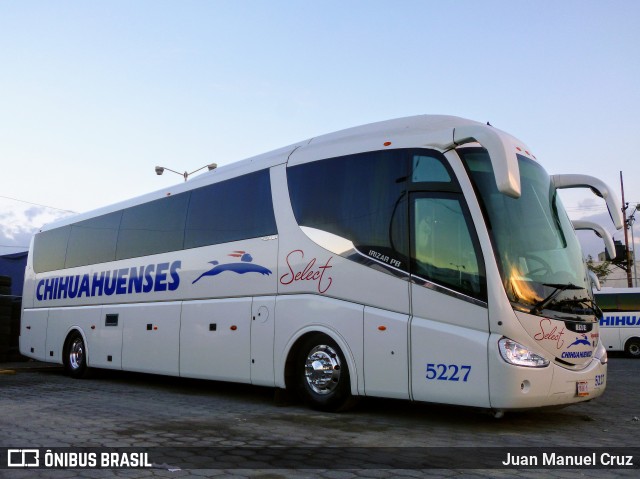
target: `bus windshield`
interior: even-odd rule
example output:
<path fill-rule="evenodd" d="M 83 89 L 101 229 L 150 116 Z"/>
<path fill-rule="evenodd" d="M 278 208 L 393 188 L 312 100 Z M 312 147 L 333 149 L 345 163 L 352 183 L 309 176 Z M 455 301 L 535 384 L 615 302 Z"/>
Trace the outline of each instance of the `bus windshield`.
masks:
<path fill-rule="evenodd" d="M 580 246 L 570 221 L 548 175 L 540 165 L 524 156 L 518 155 L 522 193 L 520 198 L 515 199 L 500 193 L 497 189 L 491 164 L 487 151 L 482 148 L 458 148 L 458 152 L 465 164 L 480 198 L 505 289 L 514 309 L 536 315 L 560 319 L 595 321 L 596 310 Z"/>

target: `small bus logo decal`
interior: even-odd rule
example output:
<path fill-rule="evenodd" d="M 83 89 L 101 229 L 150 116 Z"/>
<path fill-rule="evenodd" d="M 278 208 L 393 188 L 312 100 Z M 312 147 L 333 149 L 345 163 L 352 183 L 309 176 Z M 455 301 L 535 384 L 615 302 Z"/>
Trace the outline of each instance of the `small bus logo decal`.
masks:
<path fill-rule="evenodd" d="M 253 257 L 248 253 L 244 251 L 235 251 L 227 256 L 239 258 L 239 262 L 226 263 L 222 264 L 215 260 L 208 262 L 214 266 L 209 270 L 201 274 L 197 279 L 191 283 L 194 284 L 204 277 L 207 276 L 215 276 L 227 271 L 239 274 L 254 273 L 258 273 L 264 275 L 268 275 L 272 274 L 272 271 L 260 265 L 254 264 L 252 263 Z"/>

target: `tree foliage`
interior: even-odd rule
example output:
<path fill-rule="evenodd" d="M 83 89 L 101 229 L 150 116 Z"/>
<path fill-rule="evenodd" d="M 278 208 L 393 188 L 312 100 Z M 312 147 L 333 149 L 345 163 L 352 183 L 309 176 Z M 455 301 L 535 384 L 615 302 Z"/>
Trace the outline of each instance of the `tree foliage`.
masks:
<path fill-rule="evenodd" d="M 595 263 L 591 255 L 588 255 L 586 262 L 587 266 L 598 278 L 602 283 L 611 272 L 613 266 L 610 261 L 604 261 L 598 264 Z"/>

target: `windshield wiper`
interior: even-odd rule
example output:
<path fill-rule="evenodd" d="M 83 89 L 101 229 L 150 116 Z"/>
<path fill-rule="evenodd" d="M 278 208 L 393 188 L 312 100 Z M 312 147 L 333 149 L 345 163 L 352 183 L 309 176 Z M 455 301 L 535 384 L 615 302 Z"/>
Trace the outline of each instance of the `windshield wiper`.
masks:
<path fill-rule="evenodd" d="M 598 319 L 601 319 L 603 315 L 602 311 L 592 299 L 586 298 L 580 299 L 569 299 L 563 300 L 558 302 L 558 304 L 579 304 L 581 303 L 589 306 L 589 308 Z"/>
<path fill-rule="evenodd" d="M 584 288 L 575 285 L 571 283 L 565 284 L 549 284 L 543 283 L 544 286 L 555 288 L 553 292 L 548 296 L 542 300 L 537 302 L 529 312 L 529 314 L 538 314 L 548 305 L 554 300 L 556 296 L 563 292 L 567 290 L 580 290 Z"/>

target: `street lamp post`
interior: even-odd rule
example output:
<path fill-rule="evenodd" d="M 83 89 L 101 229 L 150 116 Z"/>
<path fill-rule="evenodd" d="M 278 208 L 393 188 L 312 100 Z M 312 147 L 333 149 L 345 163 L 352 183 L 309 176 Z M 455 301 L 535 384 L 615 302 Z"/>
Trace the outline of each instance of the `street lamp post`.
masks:
<path fill-rule="evenodd" d="M 633 211 L 629 216 L 628 220 L 628 224 L 631 231 L 633 250 L 633 270 L 634 268 L 633 278 L 634 286 L 637 287 L 638 283 L 636 263 L 636 253 L 635 248 L 636 250 L 635 242 L 633 226 L 635 222 L 635 215 L 638 211 L 640 207 L 640 204 L 636 204 Z"/>
<path fill-rule="evenodd" d="M 627 220 L 627 216 L 626 212 L 629 206 L 629 204 L 625 202 L 624 188 L 622 171 L 620 171 L 621 196 L 622 198 L 622 210 L 623 218 L 625 250 L 625 267 L 627 279 L 627 285 L 630 289 L 633 285 L 631 270 L 631 261 L 628 238 L 628 231 L 629 225 Z"/>
<path fill-rule="evenodd" d="M 164 172 L 166 170 L 177 174 L 183 176 L 185 183 L 189 176 L 204 169 L 204 168 L 208 168 L 209 171 L 213 170 L 217 168 L 217 163 L 211 163 L 191 172 L 184 171 L 183 173 L 174 170 L 166 167 L 158 166 L 155 167 L 155 171 L 157 175 L 162 175 Z"/>

